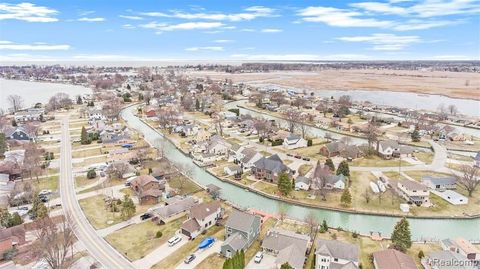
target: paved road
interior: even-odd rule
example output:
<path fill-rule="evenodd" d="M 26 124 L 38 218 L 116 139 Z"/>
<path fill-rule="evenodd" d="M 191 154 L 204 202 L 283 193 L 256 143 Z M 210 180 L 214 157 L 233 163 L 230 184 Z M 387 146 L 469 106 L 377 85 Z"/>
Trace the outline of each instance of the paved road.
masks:
<path fill-rule="evenodd" d="M 76 197 L 74 179 L 72 173 L 71 145 L 68 124 L 68 118 L 64 118 L 62 121 L 61 158 L 60 173 L 60 192 L 62 204 L 65 214 L 69 214 L 69 221 L 78 240 L 83 243 L 89 254 L 93 257 L 106 268 L 117 269 L 121 268 L 123 269 L 134 268 L 132 264 L 112 247 L 102 238 L 96 232 L 84 215 Z"/>
<path fill-rule="evenodd" d="M 180 234 L 176 234 L 182 237 L 182 240 L 171 248 L 168 244 L 169 243 L 165 243 L 148 254 L 143 258 L 135 261 L 132 263 L 134 264 L 136 268 L 143 269 L 149 268 L 158 263 L 167 257 L 172 253 L 188 243 L 188 238 L 185 236 Z"/>
<path fill-rule="evenodd" d="M 196 257 L 191 263 L 187 264 L 186 265 L 183 261 L 175 268 L 178 269 L 185 269 L 194 268 L 198 265 L 205 259 L 212 254 L 216 253 L 220 253 L 221 246 L 223 242 L 224 241 L 216 240 L 214 244 L 209 248 L 202 250 L 198 250 L 194 253 Z"/>

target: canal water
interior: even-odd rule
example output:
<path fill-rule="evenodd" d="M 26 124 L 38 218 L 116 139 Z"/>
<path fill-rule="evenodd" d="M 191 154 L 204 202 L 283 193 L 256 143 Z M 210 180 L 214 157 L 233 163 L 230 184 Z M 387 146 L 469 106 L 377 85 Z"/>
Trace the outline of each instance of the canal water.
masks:
<path fill-rule="evenodd" d="M 359 214 L 340 212 L 294 205 L 274 200 L 252 192 L 248 192 L 241 188 L 218 179 L 194 164 L 190 158 L 186 156 L 160 134 L 141 121 L 133 114 L 136 110 L 136 106 L 132 106 L 123 110 L 121 115 L 130 127 L 139 131 L 150 144 L 157 146 L 159 141 L 163 141 L 164 150 L 168 159 L 176 164 L 188 164 L 192 166 L 192 178 L 200 184 L 204 186 L 208 184 L 214 184 L 218 186 L 222 189 L 222 197 L 232 203 L 240 207 L 249 208 L 254 208 L 266 212 L 274 214 L 278 213 L 279 208 L 286 208 L 288 216 L 295 219 L 302 220 L 311 212 L 315 214 L 319 220 L 326 220 L 330 227 L 341 227 L 345 229 L 358 232 L 362 234 L 368 234 L 371 232 L 379 232 L 383 235 L 389 237 L 395 224 L 400 219 L 395 217 Z M 475 219 L 409 219 L 412 232 L 412 238 L 416 240 L 427 240 L 434 239 L 436 240 L 448 238 L 463 237 L 472 240 L 480 240 L 480 218 Z"/>

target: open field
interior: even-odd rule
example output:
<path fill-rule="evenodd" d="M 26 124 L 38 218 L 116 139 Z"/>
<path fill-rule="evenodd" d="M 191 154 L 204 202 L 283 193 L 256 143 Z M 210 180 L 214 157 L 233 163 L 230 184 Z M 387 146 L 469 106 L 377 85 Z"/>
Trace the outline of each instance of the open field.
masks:
<path fill-rule="evenodd" d="M 181 224 L 187 217 L 183 217 L 164 225 L 158 225 L 151 221 L 146 221 L 141 223 L 128 226 L 113 233 L 107 236 L 106 240 L 120 252 L 127 256 L 132 261 L 142 258 L 150 252 L 164 243 L 175 234 L 175 231 L 178 230 Z M 160 231 L 162 233 L 162 237 L 156 238 L 156 233 Z"/>
<path fill-rule="evenodd" d="M 235 83 L 243 82 L 248 83 L 262 82 L 297 88 L 334 90 L 383 90 L 420 93 L 425 94 L 441 94 L 451 97 L 473 99 L 480 100 L 480 95 L 472 95 L 471 92 L 479 90 L 480 78 L 477 73 L 448 72 L 436 71 L 435 72 L 425 71 L 389 70 L 324 70 L 316 72 L 302 72 L 296 71 L 288 72 L 248 73 L 234 74 L 209 71 L 202 71 L 190 72 L 190 75 L 197 77 L 203 77 L 208 76 L 214 79 L 231 79 Z M 465 83 L 468 79 L 470 83 Z"/>

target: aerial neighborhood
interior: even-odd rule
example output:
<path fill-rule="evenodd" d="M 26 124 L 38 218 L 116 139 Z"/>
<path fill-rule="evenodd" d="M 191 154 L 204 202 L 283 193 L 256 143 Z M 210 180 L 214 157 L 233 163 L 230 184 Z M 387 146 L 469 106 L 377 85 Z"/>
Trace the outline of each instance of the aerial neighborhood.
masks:
<path fill-rule="evenodd" d="M 258 71 L 259 66 L 244 64 L 231 69 L 221 66 L 147 67 L 0 67 L 0 77 L 4 79 L 29 80 L 33 83 L 64 83 L 66 91 L 53 94 L 48 101 L 28 104 L 21 95 L 8 95 L 9 107 L 3 108 L 0 120 L 0 248 L 3 268 L 242 268 L 349 269 L 480 268 L 479 230 L 480 200 L 480 118 L 461 114 L 454 105 L 445 104 L 437 111 L 383 105 L 354 98 L 348 94 L 326 96 L 313 91 L 284 86 L 243 82 L 231 78 L 230 72 L 241 74 Z M 67 90 L 70 85 L 88 88 L 90 93 L 76 94 Z M 261 68 L 274 72 L 278 66 L 266 64 Z M 446 267 L 441 261 L 452 261 L 457 267 Z M 434 220 L 442 220 L 436 228 Z"/>

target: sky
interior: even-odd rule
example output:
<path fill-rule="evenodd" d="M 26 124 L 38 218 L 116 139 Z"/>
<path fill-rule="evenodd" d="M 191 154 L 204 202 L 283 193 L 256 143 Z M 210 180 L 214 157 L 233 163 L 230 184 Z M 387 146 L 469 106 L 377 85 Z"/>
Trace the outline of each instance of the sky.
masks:
<path fill-rule="evenodd" d="M 317 1 L 231 1 L 138 0 L 134 1 L 120 0 L 105 1 L 95 0 L 19 1 L 0 2 L 0 62 L 17 61 L 46 61 L 75 60 L 102 61 L 141 60 L 227 60 L 232 61 L 293 60 L 480 60 L 480 0 L 451 0 Z"/>

